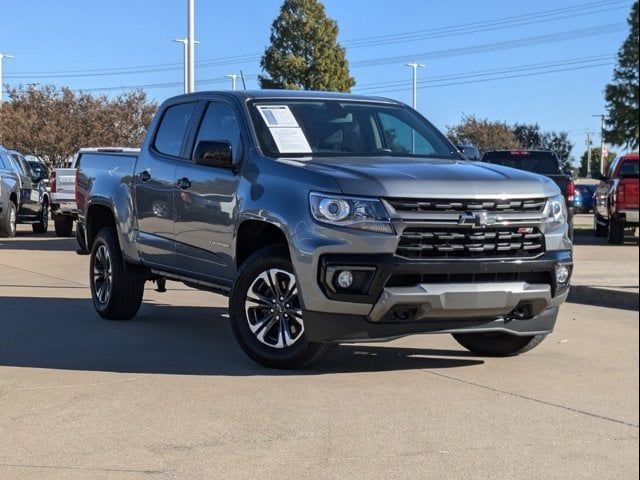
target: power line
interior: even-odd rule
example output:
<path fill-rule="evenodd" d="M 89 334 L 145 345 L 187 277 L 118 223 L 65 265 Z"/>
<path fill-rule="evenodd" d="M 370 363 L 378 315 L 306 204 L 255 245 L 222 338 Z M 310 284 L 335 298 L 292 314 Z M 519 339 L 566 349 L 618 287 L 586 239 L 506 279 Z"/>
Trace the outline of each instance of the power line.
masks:
<path fill-rule="evenodd" d="M 547 22 L 572 17 L 594 14 L 625 7 L 628 0 L 606 0 L 513 16 L 481 21 L 426 30 L 365 37 L 343 42 L 348 48 L 358 48 L 377 45 L 440 38 L 456 35 L 520 26 L 526 24 Z M 181 69 L 181 64 L 177 63 L 159 64 L 127 67 L 58 71 L 22 72 L 14 72 L 6 78 L 63 78 L 123 75 L 127 74 L 154 73 Z M 240 55 L 214 58 L 197 62 L 198 67 L 207 67 L 228 65 L 255 61 L 261 58 L 261 53 L 253 53 Z M 603 7 L 612 7 L 605 10 L 597 9 Z"/>

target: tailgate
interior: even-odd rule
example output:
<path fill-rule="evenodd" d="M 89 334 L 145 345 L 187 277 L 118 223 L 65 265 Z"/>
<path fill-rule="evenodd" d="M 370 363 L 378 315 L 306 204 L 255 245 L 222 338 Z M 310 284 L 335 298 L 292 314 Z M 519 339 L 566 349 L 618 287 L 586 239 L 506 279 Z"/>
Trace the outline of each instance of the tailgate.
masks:
<path fill-rule="evenodd" d="M 640 195 L 639 180 L 636 178 L 625 178 L 620 181 L 620 187 L 618 188 L 624 189 L 625 208 L 638 209 L 640 206 Z"/>
<path fill-rule="evenodd" d="M 76 169 L 72 168 L 60 168 L 55 170 L 56 178 L 56 193 L 61 194 L 68 195 L 72 195 L 68 198 L 75 198 L 75 189 L 76 173 Z"/>

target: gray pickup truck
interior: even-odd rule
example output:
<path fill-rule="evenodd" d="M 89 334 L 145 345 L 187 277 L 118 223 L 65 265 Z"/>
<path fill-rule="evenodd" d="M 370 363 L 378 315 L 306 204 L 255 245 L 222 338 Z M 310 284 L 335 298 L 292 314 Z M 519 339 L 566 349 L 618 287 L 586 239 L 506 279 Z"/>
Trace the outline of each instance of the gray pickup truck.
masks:
<path fill-rule="evenodd" d="M 566 204 L 557 185 L 546 177 L 500 166 L 463 160 L 455 147 L 431 124 L 411 108 L 392 100 L 333 93 L 266 91 L 248 92 L 204 92 L 171 98 L 160 107 L 139 154 L 97 152 L 83 157 L 76 184 L 81 234 L 90 255 L 91 292 L 95 309 L 105 319 L 130 319 L 140 308 L 145 281 L 154 281 L 161 292 L 167 279 L 228 296 L 231 327 L 241 347 L 255 361 L 273 368 L 302 368 L 320 359 L 337 343 L 387 340 L 415 333 L 451 333 L 460 344 L 476 354 L 505 356 L 526 352 L 541 342 L 553 329 L 560 305 L 567 297 L 572 269 L 572 245 L 568 235 Z"/>

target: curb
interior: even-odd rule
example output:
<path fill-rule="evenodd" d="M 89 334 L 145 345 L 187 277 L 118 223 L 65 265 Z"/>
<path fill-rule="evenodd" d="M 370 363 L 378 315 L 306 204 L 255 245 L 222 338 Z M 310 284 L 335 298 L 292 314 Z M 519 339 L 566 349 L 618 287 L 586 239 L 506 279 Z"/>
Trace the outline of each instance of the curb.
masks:
<path fill-rule="evenodd" d="M 640 311 L 640 296 L 637 289 L 627 291 L 596 287 L 577 285 L 572 285 L 567 301 L 571 303 L 576 303 L 604 307 Z"/>

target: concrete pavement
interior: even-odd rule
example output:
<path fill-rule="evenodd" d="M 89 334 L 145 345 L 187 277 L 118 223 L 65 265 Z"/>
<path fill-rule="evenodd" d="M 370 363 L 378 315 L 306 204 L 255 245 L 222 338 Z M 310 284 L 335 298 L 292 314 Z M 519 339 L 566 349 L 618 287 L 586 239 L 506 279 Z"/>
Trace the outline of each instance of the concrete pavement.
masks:
<path fill-rule="evenodd" d="M 87 283 L 88 258 L 75 255 L 75 240 L 21 234 L 17 239 L 0 240 L 0 479 L 13 479 L 280 478 L 638 478 L 638 312 L 572 303 L 564 306 L 555 332 L 538 348 L 520 357 L 504 359 L 482 358 L 468 354 L 448 336 L 416 336 L 381 344 L 341 346 L 329 360 L 310 372 L 276 372 L 256 366 L 237 347 L 227 323 L 224 298 L 171 283 L 165 295 L 148 290 L 139 316 L 131 322 L 107 322 L 98 318 L 90 304 Z M 615 256 L 613 270 L 627 262 Z"/>

